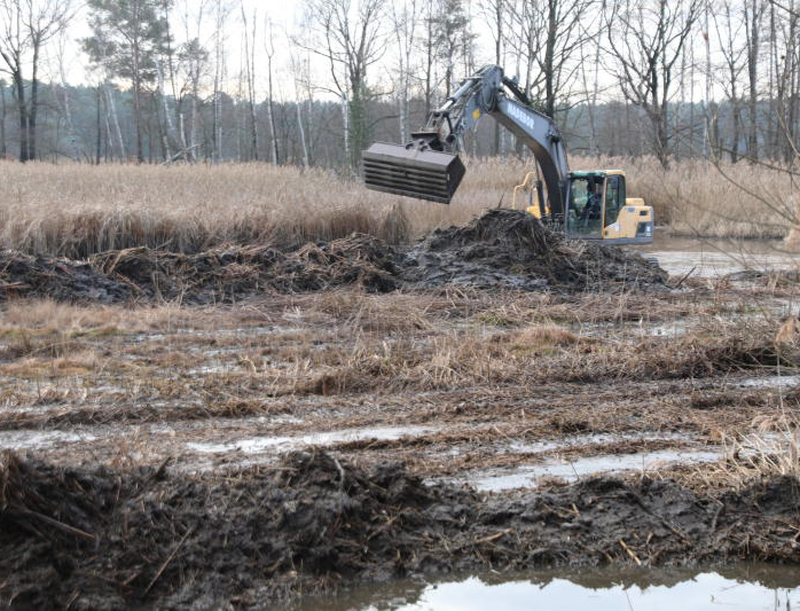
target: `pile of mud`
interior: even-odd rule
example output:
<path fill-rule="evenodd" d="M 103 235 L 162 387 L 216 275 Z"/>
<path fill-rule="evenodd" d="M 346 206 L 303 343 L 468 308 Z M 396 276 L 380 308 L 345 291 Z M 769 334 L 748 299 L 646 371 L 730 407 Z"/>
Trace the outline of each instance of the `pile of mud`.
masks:
<path fill-rule="evenodd" d="M 91 258 L 92 265 L 107 276 L 130 287 L 134 294 L 149 299 L 179 300 L 194 303 L 229 302 L 242 297 L 267 291 L 290 293 L 325 290 L 345 285 L 359 285 L 369 292 L 388 292 L 398 288 L 396 254 L 393 249 L 377 238 L 362 234 L 353 234 L 349 237 L 331 241 L 308 244 L 299 249 L 287 252 L 268 246 L 231 246 L 193 255 L 160 252 L 147 247 L 102 253 Z"/>
<path fill-rule="evenodd" d="M 264 292 L 291 293 L 324 290 L 352 284 L 371 292 L 390 292 L 400 288 L 431 289 L 450 284 L 483 288 L 572 292 L 629 289 L 665 289 L 667 274 L 632 252 L 595 243 L 567 241 L 561 234 L 547 229 L 527 212 L 494 209 L 464 226 L 434 231 L 411 248 L 394 248 L 378 238 L 363 234 L 288 249 L 265 245 L 223 247 L 192 255 L 140 248 L 100 253 L 86 262 L 22 255 L 7 251 L 0 252 L 0 298 L 14 296 L 49 297 L 59 300 L 115 302 L 133 299 L 178 301 L 195 304 L 228 302 Z"/>
<path fill-rule="evenodd" d="M 435 230 L 419 242 L 408 254 L 412 265 L 403 275 L 406 282 L 426 288 L 450 284 L 465 284 L 482 288 L 501 288 L 531 291 L 549 289 L 559 291 L 609 291 L 623 287 L 631 289 L 662 289 L 666 287 L 667 273 L 635 253 L 595 242 L 567 240 L 561 233 L 547 229 L 539 220 L 525 212 L 497 208 L 487 212 L 464 226 Z"/>
<path fill-rule="evenodd" d="M 634 484 L 604 477 L 513 496 L 485 496 L 443 485 L 427 486 L 398 464 L 379 464 L 363 469 L 323 453 L 297 452 L 286 456 L 276 467 L 227 472 L 224 477 L 173 475 L 163 468 L 113 471 L 103 468 L 67 469 L 4 454 L 0 460 L 0 602 L 34 608 L 108 609 L 135 606 L 163 608 L 264 608 L 298 594 L 332 591 L 343 585 L 422 573 L 543 566 L 620 564 L 677 565 L 737 558 L 799 562 L 800 553 L 794 540 L 799 513 L 797 479 L 779 478 L 736 491 L 695 493 L 669 481 L 639 480 Z"/>
<path fill-rule="evenodd" d="M 82 262 L 61 258 L 32 256 L 9 250 L 0 250 L 0 299 L 10 298 L 22 296 L 45 297 L 60 301 L 98 301 L 106 303 L 124 301 L 131 297 L 131 292 L 129 287 L 106 275 L 89 262 Z"/>

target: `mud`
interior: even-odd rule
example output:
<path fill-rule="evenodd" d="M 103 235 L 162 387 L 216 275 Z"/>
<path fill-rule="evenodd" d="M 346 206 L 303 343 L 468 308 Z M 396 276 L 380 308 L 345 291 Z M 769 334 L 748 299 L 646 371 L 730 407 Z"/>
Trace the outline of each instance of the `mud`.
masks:
<path fill-rule="evenodd" d="M 369 292 L 388 292 L 398 288 L 396 253 L 392 248 L 377 238 L 362 234 L 353 235 L 326 243 L 309 244 L 295 251 L 285 252 L 266 246 L 232 246 L 194 255 L 161 252 L 146 248 L 132 249 L 102 253 L 92 258 L 92 264 L 104 274 L 130 286 L 137 295 L 149 299 L 183 300 L 192 303 L 228 302 L 249 295 L 265 292 L 291 293 L 323 290 L 344 285 L 359 285 Z"/>
<path fill-rule="evenodd" d="M 7 251 L 0 253 L 1 296 L 47 297 L 62 301 L 97 301 L 109 303 L 135 299 L 176 301 L 192 304 L 228 303 L 248 296 L 265 293 L 293 294 L 356 285 L 370 293 L 387 293 L 401 288 L 430 289 L 448 285 L 529 291 L 612 291 L 620 289 L 666 289 L 667 274 L 635 253 L 594 243 L 568 242 L 561 234 L 548 230 L 536 219 L 525 212 L 497 209 L 488 212 L 464 226 L 436 230 L 411 247 L 396 248 L 375 237 L 359 233 L 329 242 L 312 243 L 295 250 L 269 245 L 233 245 L 191 255 L 141 248 L 103 252 L 84 262 L 23 255 Z"/>
<path fill-rule="evenodd" d="M 126 301 L 132 294 L 130 287 L 108 276 L 91 263 L 75 261 L 63 258 L 33 256 L 10 250 L 0 250 L 0 300 L 23 296 L 48 298 L 60 301 L 97 301 L 106 303 Z"/>
<path fill-rule="evenodd" d="M 226 606 L 261 609 L 299 594 L 334 591 L 343 584 L 415 575 L 542 566 L 595 566 L 609 564 L 682 565 L 740 559 L 799 562 L 800 551 L 795 540 L 799 497 L 797 479 L 780 478 L 759 482 L 741 490 L 699 495 L 671 480 L 627 482 L 603 477 L 514 496 L 487 496 L 445 485 L 426 486 L 400 464 L 381 462 L 362 468 L 324 453 L 298 452 L 287 455 L 276 468 L 229 471 L 224 477 L 172 475 L 168 467 L 131 469 L 61 468 L 5 452 L 0 469 L 0 570 L 5 579 L 0 587 L 1 602 L 26 608 L 59 606 L 77 609 L 107 609 L 144 605 L 157 608 Z"/>
<path fill-rule="evenodd" d="M 593 242 L 568 241 L 561 234 L 547 229 L 533 215 L 513 210 L 498 209 L 489 211 L 464 226 L 435 230 L 411 249 L 408 254 L 412 264 L 403 277 L 413 285 L 429 288 L 446 284 L 465 284 L 482 288 L 534 290 L 550 289 L 560 291 L 603 291 L 623 288 L 666 289 L 667 273 L 635 253 Z"/>

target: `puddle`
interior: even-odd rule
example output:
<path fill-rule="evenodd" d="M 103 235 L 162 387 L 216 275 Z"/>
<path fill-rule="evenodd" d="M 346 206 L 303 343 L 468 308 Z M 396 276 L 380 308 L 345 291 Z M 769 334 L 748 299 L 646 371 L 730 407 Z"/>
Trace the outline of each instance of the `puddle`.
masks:
<path fill-rule="evenodd" d="M 682 276 L 694 269 L 692 277 L 709 277 L 720 276 L 748 269 L 790 269 L 796 267 L 800 261 L 800 255 L 781 251 L 782 243 L 776 240 L 747 240 L 678 238 L 661 235 L 657 231 L 654 244 L 634 249 L 658 259 L 659 265 L 671 275 Z"/>
<path fill-rule="evenodd" d="M 437 430 L 433 427 L 411 426 L 403 427 L 387 427 L 356 429 L 348 429 L 336 431 L 314 433 L 301 436 L 287 437 L 273 437 L 267 436 L 245 439 L 221 444 L 199 443 L 190 443 L 186 444 L 188 448 L 200 453 L 225 453 L 233 451 L 239 451 L 247 453 L 255 453 L 268 451 L 283 452 L 307 446 L 328 446 L 340 443 L 359 441 L 372 439 L 381 440 L 395 440 L 404 437 L 410 437 L 419 436 Z"/>
<path fill-rule="evenodd" d="M 694 270 L 691 277 L 717 277 L 750 269 L 763 270 L 773 270 L 794 269 L 798 264 L 797 258 L 790 255 L 776 254 L 749 254 L 741 255 L 737 253 L 713 252 L 654 251 L 647 254 L 657 258 L 660 266 L 672 276 L 683 276 Z"/>
<path fill-rule="evenodd" d="M 61 443 L 68 443 L 82 441 L 92 441 L 96 439 L 95 435 L 85 434 L 70 433 L 58 431 L 41 431 L 13 430 L 0 432 L 0 449 L 24 450 L 41 448 L 50 446 Z"/>
<path fill-rule="evenodd" d="M 466 481 L 480 491 L 495 492 L 520 488 L 535 488 L 540 478 L 558 478 L 567 481 L 574 481 L 582 477 L 598 473 L 608 474 L 634 470 L 640 471 L 677 463 L 688 463 L 711 462 L 719 459 L 721 455 L 720 451 L 698 450 L 664 450 L 644 453 L 592 456 L 576 459 L 570 462 L 551 460 L 541 464 L 521 466 L 513 471 L 475 474 Z"/>
<path fill-rule="evenodd" d="M 346 610 L 373 611 L 471 610 L 514 611 L 537 609 L 612 611 L 672 611 L 679 609 L 698 611 L 725 609 L 739 610 L 789 611 L 800 601 L 800 572 L 796 568 L 755 564 L 744 564 L 721 568 L 710 568 L 702 570 L 609 568 L 590 570 L 539 570 L 507 575 L 492 573 L 428 582 L 417 580 L 403 580 L 353 589 L 339 596 L 304 600 L 295 607 L 296 611 L 342 611 Z"/>
<path fill-rule="evenodd" d="M 767 388 L 781 388 L 793 386 L 800 384 L 800 375 L 792 375 L 788 376 L 778 376 L 758 377 L 739 379 L 732 382 L 737 386 L 744 387 Z"/>
<path fill-rule="evenodd" d="M 686 334 L 689 326 L 688 322 L 684 321 L 673 321 L 673 322 L 652 326 L 642 326 L 640 334 L 644 337 L 669 337 L 674 338 L 682 336 Z"/>
<path fill-rule="evenodd" d="M 541 441 L 531 443 L 513 442 L 507 445 L 507 450 L 500 450 L 499 453 L 539 453 L 568 448 L 623 442 L 662 441 L 675 440 L 690 441 L 691 437 L 685 434 L 665 432 L 666 433 L 634 433 L 630 434 L 612 433 L 594 433 Z"/>

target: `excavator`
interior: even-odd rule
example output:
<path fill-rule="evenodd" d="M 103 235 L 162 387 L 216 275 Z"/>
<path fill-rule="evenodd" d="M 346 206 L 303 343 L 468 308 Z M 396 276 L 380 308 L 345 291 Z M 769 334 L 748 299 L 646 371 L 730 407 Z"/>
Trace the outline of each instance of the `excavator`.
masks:
<path fill-rule="evenodd" d="M 491 116 L 530 148 L 538 166 L 515 188 L 513 206 L 517 208 L 519 195 L 528 193 L 525 209 L 548 225 L 562 231 L 570 238 L 597 240 L 616 245 L 646 244 L 653 242 L 653 210 L 641 198 L 627 198 L 625 175 L 622 170 L 606 170 L 570 172 L 562 136 L 554 120 L 534 109 L 530 100 L 514 80 L 506 76 L 500 66 L 487 65 L 466 79 L 443 105 L 430 113 L 426 126 L 412 135 L 412 141 L 404 145 L 376 142 L 362 153 L 363 178 L 367 188 L 445 204 L 449 204 L 467 170 L 457 153 L 464 135 L 484 115 Z M 535 179 L 540 170 L 547 193 L 544 197 L 542 180 Z"/>

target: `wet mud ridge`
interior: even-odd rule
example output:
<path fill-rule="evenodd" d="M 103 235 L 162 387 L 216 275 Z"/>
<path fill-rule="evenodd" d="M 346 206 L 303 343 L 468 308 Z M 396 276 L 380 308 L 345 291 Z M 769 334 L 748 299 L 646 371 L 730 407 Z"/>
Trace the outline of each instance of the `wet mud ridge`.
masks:
<path fill-rule="evenodd" d="M 355 583 L 423 573 L 544 566 L 620 564 L 673 565 L 740 559 L 798 562 L 798 480 L 790 478 L 768 479 L 741 490 L 699 495 L 670 480 L 626 482 L 602 477 L 513 496 L 481 496 L 472 491 L 445 485 L 427 486 L 397 463 L 379 463 L 363 469 L 325 453 L 297 452 L 286 455 L 276 467 L 226 472 L 225 477 L 172 475 L 167 467 L 120 470 L 57 467 L 6 452 L 0 459 L 0 602 L 26 608 L 115 609 L 143 604 L 150 608 L 264 608 L 302 593 L 327 592 Z"/>
<path fill-rule="evenodd" d="M 618 290 L 623 287 L 630 289 L 665 289 L 667 274 L 635 253 L 595 242 L 568 240 L 560 233 L 549 230 L 529 213 L 497 208 L 463 226 L 435 230 L 424 238 L 407 253 L 412 264 L 404 270 L 403 279 L 408 283 L 426 288 L 450 284 L 462 284 L 486 288 L 522 289 L 527 291 L 552 290 L 567 292 Z"/>
<path fill-rule="evenodd" d="M 487 288 L 501 288 L 528 291 L 611 291 L 623 289 L 665 290 L 667 274 L 634 253 L 596 243 L 568 241 L 561 235 L 545 228 L 538 220 L 525 212 L 499 209 L 488 212 L 464 226 L 434 231 L 410 247 L 394 247 L 379 239 L 364 234 L 291 248 L 269 245 L 227 246 L 192 255 L 140 248 L 100 253 L 85 263 L 56 258 L 36 257 L 0 250 L 0 299 L 16 296 L 48 297 L 64 301 L 121 302 L 131 300 L 179 300 L 186 303 L 225 303 L 264 292 L 295 293 L 322 290 L 355 284 L 370 292 L 390 292 L 401 288 L 430 289 L 449 284 Z"/>

